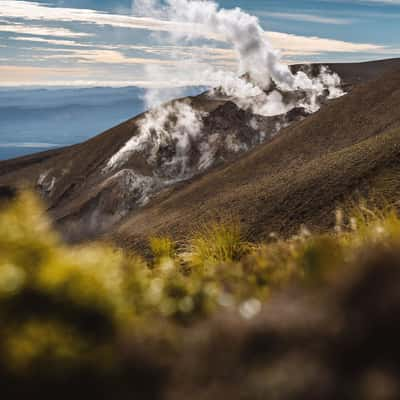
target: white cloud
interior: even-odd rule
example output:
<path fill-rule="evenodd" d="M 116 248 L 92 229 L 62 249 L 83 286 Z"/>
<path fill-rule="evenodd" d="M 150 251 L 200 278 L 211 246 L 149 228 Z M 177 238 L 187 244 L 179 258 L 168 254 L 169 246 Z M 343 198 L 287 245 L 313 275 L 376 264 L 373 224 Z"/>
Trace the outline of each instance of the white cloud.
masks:
<path fill-rule="evenodd" d="M 0 65 L 0 84 L 6 84 L 9 82 L 18 82 L 25 81 L 27 82 L 37 80 L 48 80 L 54 78 L 58 78 L 62 76 L 72 76 L 70 77 L 78 76 L 82 74 L 89 73 L 88 69 L 82 68 L 64 68 L 42 67 L 27 66 L 13 65 Z"/>
<path fill-rule="evenodd" d="M 0 31 L 20 34 L 24 34 L 38 36 L 45 36 L 64 37 L 75 38 L 91 36 L 90 34 L 86 33 L 79 32 L 75 32 L 65 28 L 56 28 L 41 26 L 36 26 L 24 24 L 16 23 L 9 23 L 5 24 L 0 24 Z M 0 12 L 1 14 L 1 7 Z"/>
<path fill-rule="evenodd" d="M 1 0 L 0 17 L 13 18 L 19 18 L 32 21 L 45 21 L 76 22 L 94 24 L 105 26 L 107 25 L 119 28 L 142 29 L 159 31 L 178 32 L 200 32 L 202 27 L 190 24 L 179 23 L 151 18 L 128 16 L 101 12 L 96 10 L 71 8 L 51 7 L 38 3 L 34 2 L 10 0 Z M 216 35 L 206 34 L 209 39 L 219 39 Z"/>
<path fill-rule="evenodd" d="M 118 51 L 112 50 L 95 49 L 91 50 L 68 50 L 69 54 L 56 54 L 43 57 L 49 59 L 76 59 L 83 63 L 110 64 L 142 64 L 147 65 L 151 64 L 168 65 L 175 65 L 180 62 L 177 60 L 170 60 L 146 58 L 132 57 L 128 57 Z"/>
<path fill-rule="evenodd" d="M 95 86 L 99 84 L 107 86 L 123 86 L 130 85 L 148 87 L 164 87 L 208 84 L 201 78 L 206 67 L 217 66 L 229 70 L 235 70 L 236 53 L 233 49 L 205 46 L 188 46 L 170 45 L 135 45 L 90 43 L 86 40 L 82 44 L 77 40 L 81 37 L 89 37 L 94 35 L 83 32 L 76 32 L 69 29 L 40 26 L 46 23 L 73 22 L 120 28 L 141 29 L 150 31 L 181 32 L 193 33 L 204 38 L 222 40 L 222 38 L 205 30 L 204 26 L 144 17 L 111 14 L 92 10 L 50 7 L 42 3 L 10 0 L 0 0 L 0 31 L 12 32 L 18 35 L 12 40 L 49 44 L 55 48 L 35 47 L 29 57 L 36 62 L 59 61 L 72 68 L 49 68 L 12 66 L 5 68 L 0 66 L 0 84 L 13 86 L 17 83 L 29 85 L 46 85 L 48 81 L 52 85 Z M 369 43 L 356 43 L 324 38 L 302 36 L 278 32 L 268 32 L 266 35 L 274 47 L 280 49 L 285 58 L 308 56 L 330 53 L 349 53 L 394 54 L 395 50 L 385 46 Z M 124 78 L 131 76 L 135 65 L 143 65 L 161 69 L 160 75 L 154 74 L 151 82 L 142 80 L 132 81 Z M 307 14 L 284 14 L 289 17 L 315 18 Z M 109 75 L 117 77 L 119 81 L 105 81 Z M 170 76 L 171 80 L 166 81 L 161 78 L 166 75 Z M 124 70 L 124 74 L 119 75 L 119 70 Z M 168 70 L 168 74 L 162 74 L 163 70 Z M 136 75 L 140 80 L 144 75 Z M 35 37 L 22 37 L 26 34 Z M 129 55 L 130 51 L 135 52 L 133 56 Z M 220 42 L 213 45 L 223 46 Z M 19 22 L 13 22 L 17 17 Z M 193 75 L 197 80 L 193 82 Z M 65 81 L 67 75 L 69 80 Z"/>
<path fill-rule="evenodd" d="M 137 81 L 127 80 L 114 80 L 116 81 L 102 80 L 81 79 L 65 80 L 60 75 L 59 79 L 54 79 L 50 80 L 45 76 L 42 80 L 40 77 L 31 79 L 26 79 L 4 80 L 4 82 L 0 76 L 0 83 L 1 87 L 34 87 L 76 87 L 80 88 L 87 87 L 115 87 L 113 88 L 133 86 L 137 87 L 158 89 L 163 88 L 170 89 L 172 85 L 165 82 L 154 82 L 135 80 Z M 177 87 L 184 87 L 193 86 L 193 82 L 181 81 Z M 1 66 L 0 71 L 1 73 Z"/>
<path fill-rule="evenodd" d="M 351 19 L 341 18 L 325 17 L 313 14 L 298 13 L 276 12 L 271 12 L 265 11 L 256 13 L 259 16 L 276 18 L 280 18 L 282 19 L 299 21 L 317 23 L 325 24 L 344 25 L 353 23 Z"/>
<path fill-rule="evenodd" d="M 160 45 L 154 46 L 119 45 L 114 46 L 112 45 L 108 48 L 132 50 L 136 50 L 151 54 L 155 54 L 167 57 L 171 57 L 171 55 L 175 58 L 179 58 L 179 60 L 187 58 L 193 58 L 194 55 L 196 59 L 221 60 L 236 60 L 236 54 L 233 49 L 219 48 L 203 46 L 173 46 L 169 45 L 165 46 Z"/>
<path fill-rule="evenodd" d="M 173 22 L 160 19 L 111 14 L 87 9 L 81 9 L 49 7 L 39 3 L 23 1 L 7 0 L 2 0 L 0 11 L 0 17 L 13 18 L 20 18 L 33 21 L 55 21 L 89 23 L 105 26 L 106 25 L 122 28 L 141 29 L 153 31 L 182 32 L 194 33 L 205 38 L 222 40 L 223 38 L 204 30 L 204 27 L 180 22 Z M 276 48 L 280 48 L 284 55 L 292 55 L 297 54 L 310 55 L 322 52 L 373 52 L 377 50 L 384 50 L 385 46 L 365 43 L 355 43 L 315 37 L 308 37 L 276 32 L 270 32 L 268 35 L 272 43 Z"/>
<path fill-rule="evenodd" d="M 325 52 L 343 52 L 347 53 L 368 52 L 374 52 L 386 50 L 386 47 L 381 45 L 361 43 L 355 43 L 331 39 L 327 39 L 318 37 L 310 37 L 290 34 L 277 32 L 268 32 L 267 35 L 275 47 L 281 49 L 284 54 L 289 55 L 288 54 L 292 55 L 296 54 L 301 55 L 313 54 Z"/>
<path fill-rule="evenodd" d="M 79 42 L 69 40 L 53 39 L 41 37 L 24 37 L 21 36 L 17 37 L 10 37 L 9 39 L 17 41 L 32 42 L 39 43 L 43 43 L 55 45 L 60 46 L 65 46 L 82 47 L 86 47 L 90 46 L 90 45 L 78 43 Z"/>

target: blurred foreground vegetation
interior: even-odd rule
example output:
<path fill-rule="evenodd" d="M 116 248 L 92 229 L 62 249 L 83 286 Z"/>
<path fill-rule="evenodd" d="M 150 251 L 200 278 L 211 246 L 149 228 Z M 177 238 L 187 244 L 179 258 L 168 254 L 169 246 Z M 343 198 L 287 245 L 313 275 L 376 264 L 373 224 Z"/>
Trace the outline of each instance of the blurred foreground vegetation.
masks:
<path fill-rule="evenodd" d="M 2 398 L 18 398 L 36 394 L 46 398 L 92 397 L 114 399 L 130 396 L 135 398 L 248 399 L 335 399 L 340 398 L 397 399 L 397 351 L 379 351 L 380 356 L 369 363 L 367 355 L 381 339 L 381 334 L 396 334 L 400 308 L 400 219 L 392 207 L 372 208 L 363 203 L 336 212 L 334 230 L 323 234 L 313 234 L 303 226 L 296 237 L 284 240 L 272 234 L 267 244 L 248 244 L 238 224 L 212 225 L 201 228 L 187 243 L 178 245 L 168 238 L 150 238 L 149 243 L 153 256 L 150 261 L 103 243 L 67 247 L 53 230 L 36 196 L 23 192 L 14 202 L 2 205 L 0 212 L 0 373 Z M 368 336 L 375 317 L 389 328 L 384 332 L 374 328 L 375 340 Z M 356 362 L 364 339 L 369 343 L 360 366 Z M 337 359 L 343 350 L 351 362 L 346 368 Z M 354 315 L 350 312 L 358 297 L 361 301 Z M 360 292 L 359 285 L 369 279 L 370 283 Z M 385 304 L 385 296 L 390 296 L 390 304 Z M 383 341 L 389 345 L 392 336 Z"/>

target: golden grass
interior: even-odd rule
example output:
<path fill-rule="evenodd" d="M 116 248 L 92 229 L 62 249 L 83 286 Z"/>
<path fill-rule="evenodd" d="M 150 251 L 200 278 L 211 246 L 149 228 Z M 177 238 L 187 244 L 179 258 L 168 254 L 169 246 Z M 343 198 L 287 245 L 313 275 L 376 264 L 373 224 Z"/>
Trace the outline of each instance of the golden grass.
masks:
<path fill-rule="evenodd" d="M 344 212 L 336 212 L 336 230 L 315 236 L 302 227 L 299 234 L 288 240 L 277 239 L 273 242 L 255 246 L 246 242 L 238 224 L 230 223 L 223 225 L 211 224 L 200 229 L 181 249 L 170 238 L 150 238 L 150 244 L 155 260 L 151 265 L 139 257 L 100 243 L 81 246 L 66 246 L 54 232 L 36 197 L 24 192 L 16 201 L 0 209 L 0 349 L 4 350 L 0 359 L 13 370 L 29 370 L 44 362 L 49 370 L 58 363 L 78 366 L 85 362 L 95 366 L 113 364 L 118 358 L 115 347 L 124 331 L 134 332 L 140 337 L 156 334 L 157 338 L 173 336 L 178 344 L 180 327 L 209 317 L 217 311 L 257 310 L 260 304 L 267 301 L 273 292 L 291 284 L 318 286 L 328 284 L 332 275 L 354 263 L 361 254 L 375 246 L 396 247 L 400 242 L 400 218 L 393 208 L 371 208 L 365 201 Z"/>
<path fill-rule="evenodd" d="M 197 230 L 188 242 L 183 256 L 186 261 L 193 266 L 207 267 L 218 264 L 236 261 L 240 260 L 248 251 L 248 246 L 243 239 L 241 229 L 239 223 L 231 222 L 226 224 L 219 224 L 213 223 L 209 225 L 205 225 Z"/>
<path fill-rule="evenodd" d="M 151 250 L 155 261 L 159 262 L 166 258 L 174 258 L 176 253 L 176 244 L 170 238 L 164 237 L 152 237 L 149 241 Z"/>

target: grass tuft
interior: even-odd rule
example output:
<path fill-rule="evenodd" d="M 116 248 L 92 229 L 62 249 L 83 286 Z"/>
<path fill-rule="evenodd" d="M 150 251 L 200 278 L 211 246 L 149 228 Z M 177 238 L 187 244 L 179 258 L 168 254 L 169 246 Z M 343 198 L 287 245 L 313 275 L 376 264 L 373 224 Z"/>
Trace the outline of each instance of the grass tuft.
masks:
<path fill-rule="evenodd" d="M 154 259 L 156 263 L 168 258 L 174 258 L 176 254 L 176 245 L 174 241 L 169 238 L 165 237 L 153 237 L 149 239 L 150 244 L 150 248 L 152 252 Z"/>
<path fill-rule="evenodd" d="M 220 225 L 214 223 L 200 228 L 189 242 L 184 257 L 192 266 L 209 266 L 221 263 L 231 262 L 240 260 L 248 251 L 248 247 L 243 238 L 239 224 L 233 223 Z"/>
<path fill-rule="evenodd" d="M 211 224 L 200 228 L 181 250 L 171 239 L 159 237 L 149 239 L 154 259 L 152 264 L 133 254 L 127 254 L 101 242 L 77 246 L 66 246 L 54 232 L 40 204 L 33 195 L 24 193 L 14 202 L 0 210 L 0 367 L 16 379 L 21 375 L 32 376 L 37 372 L 50 379 L 56 371 L 79 371 L 83 366 L 99 377 L 109 368 L 124 372 L 122 348 L 127 339 L 149 344 L 150 348 L 159 342 L 165 343 L 165 348 L 156 354 L 173 352 L 180 348 L 187 326 L 199 321 L 205 321 L 215 314 L 228 312 L 238 318 L 255 318 L 272 294 L 290 285 L 302 286 L 310 290 L 327 287 L 335 274 L 361 263 L 362 256 L 375 248 L 398 249 L 400 241 L 400 219 L 394 207 L 375 208 L 362 201 L 355 207 L 336 212 L 336 228 L 323 234 L 315 234 L 302 226 L 299 234 L 287 240 L 277 237 L 272 242 L 254 246 L 245 241 L 239 223 Z"/>

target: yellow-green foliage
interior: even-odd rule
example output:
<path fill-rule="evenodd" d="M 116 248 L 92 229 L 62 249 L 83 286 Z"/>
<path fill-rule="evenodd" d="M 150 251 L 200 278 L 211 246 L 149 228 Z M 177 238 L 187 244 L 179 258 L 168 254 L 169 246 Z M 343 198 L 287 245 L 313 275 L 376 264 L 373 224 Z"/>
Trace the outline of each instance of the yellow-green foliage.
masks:
<path fill-rule="evenodd" d="M 53 232 L 35 197 L 29 194 L 23 194 L 19 199 L 0 214 L 0 339 L 1 353 L 7 360 L 10 367 L 31 368 L 44 357 L 49 362 L 48 366 L 51 370 L 51 361 L 67 361 L 98 363 L 100 358 L 104 360 L 105 350 L 118 330 L 133 320 L 142 298 L 148 286 L 147 271 L 138 261 L 124 256 L 122 252 L 103 245 L 91 245 L 83 247 L 66 247 Z M 140 294 L 138 302 L 136 295 L 138 288 Z"/>
<path fill-rule="evenodd" d="M 349 216 L 347 219 L 347 231 L 342 238 L 362 247 L 366 242 L 373 244 L 374 243 L 379 243 L 383 244 L 392 242 L 392 240 L 400 237 L 400 227 L 398 213 L 394 207 L 387 205 L 382 206 L 379 208 L 375 206 L 373 207 L 369 206 L 366 201 L 360 201 L 358 205 L 353 205 L 349 212 Z"/>
<path fill-rule="evenodd" d="M 253 318 L 273 292 L 292 283 L 315 286 L 329 281 L 330 276 L 353 262 L 363 251 L 377 245 L 396 246 L 400 238 L 400 219 L 394 210 L 371 210 L 363 203 L 349 215 L 337 212 L 337 227 L 333 232 L 315 236 L 303 228 L 298 235 L 288 240 L 277 239 L 270 243 L 252 247 L 243 240 L 239 225 L 231 223 L 224 225 L 213 224 L 198 231 L 180 252 L 173 240 L 161 238 L 149 239 L 155 261 L 151 266 L 139 257 L 103 244 L 93 244 L 82 246 L 66 246 L 54 232 L 38 201 L 32 194 L 23 193 L 16 201 L 0 209 L 0 366 L 16 373 L 30 373 L 40 367 L 50 373 L 67 368 L 80 368 L 85 365 L 103 369 L 114 368 L 119 362 L 118 343 L 128 334 L 143 338 L 156 335 L 181 342 L 181 326 L 209 316 L 219 310 L 238 311 L 238 317 Z"/>
<path fill-rule="evenodd" d="M 156 262 L 159 262 L 166 258 L 172 258 L 175 256 L 176 248 L 175 244 L 170 238 L 164 237 L 151 237 L 150 240 L 150 247 Z"/>
<path fill-rule="evenodd" d="M 246 246 L 243 240 L 239 224 L 233 223 L 220 225 L 214 224 L 204 226 L 197 231 L 187 246 L 186 259 L 190 264 L 197 266 L 207 266 L 239 260 L 246 252 Z"/>

